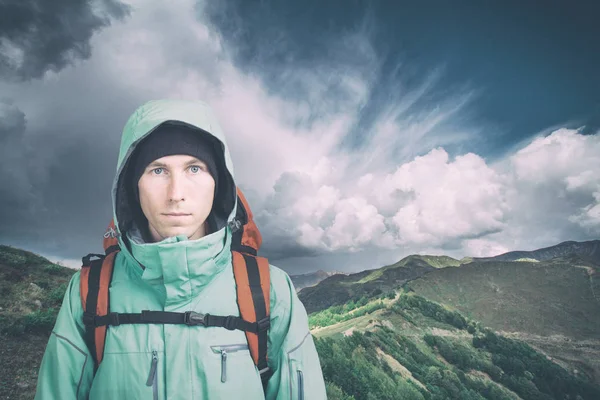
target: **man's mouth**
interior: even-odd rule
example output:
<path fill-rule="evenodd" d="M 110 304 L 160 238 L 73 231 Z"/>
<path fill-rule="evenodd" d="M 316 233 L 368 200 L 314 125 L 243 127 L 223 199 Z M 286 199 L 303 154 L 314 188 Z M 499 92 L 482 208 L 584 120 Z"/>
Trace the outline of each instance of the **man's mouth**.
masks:
<path fill-rule="evenodd" d="M 175 217 L 188 216 L 192 214 L 184 213 L 167 213 L 163 215 L 168 216 Z"/>

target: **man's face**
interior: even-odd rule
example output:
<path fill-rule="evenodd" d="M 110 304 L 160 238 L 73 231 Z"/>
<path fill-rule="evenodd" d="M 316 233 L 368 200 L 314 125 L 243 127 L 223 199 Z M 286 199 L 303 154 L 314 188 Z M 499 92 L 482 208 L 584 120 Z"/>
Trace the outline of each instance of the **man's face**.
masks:
<path fill-rule="evenodd" d="M 165 238 L 180 235 L 185 235 L 191 240 L 198 239 L 206 234 L 205 222 L 212 208 L 214 194 L 215 182 L 205 163 L 192 156 L 184 155 L 172 155 L 157 159 L 148 165 L 138 182 L 140 202 L 142 210 L 149 222 L 149 229 L 154 241 L 160 241 Z"/>

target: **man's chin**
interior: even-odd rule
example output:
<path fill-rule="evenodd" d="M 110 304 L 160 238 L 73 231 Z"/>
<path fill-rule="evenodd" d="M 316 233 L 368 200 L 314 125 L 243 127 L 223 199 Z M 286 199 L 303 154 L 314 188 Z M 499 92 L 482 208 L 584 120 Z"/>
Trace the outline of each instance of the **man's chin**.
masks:
<path fill-rule="evenodd" d="M 188 232 L 184 231 L 171 231 L 173 232 L 169 232 L 167 237 L 171 237 L 182 236 L 182 235 L 188 237 L 188 239 L 190 235 Z"/>
<path fill-rule="evenodd" d="M 171 237 L 184 236 L 190 240 L 195 239 L 195 235 L 199 232 L 199 229 L 193 227 L 185 226 L 176 226 L 170 225 L 165 226 L 163 225 L 160 230 L 153 231 L 160 236 L 160 241 Z"/>

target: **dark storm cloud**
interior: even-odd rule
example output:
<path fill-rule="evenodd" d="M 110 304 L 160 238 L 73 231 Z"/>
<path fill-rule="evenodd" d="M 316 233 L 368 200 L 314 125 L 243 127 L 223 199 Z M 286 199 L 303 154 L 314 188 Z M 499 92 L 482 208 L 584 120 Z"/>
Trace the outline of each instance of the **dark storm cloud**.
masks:
<path fill-rule="evenodd" d="M 110 196 L 122 127 L 130 113 L 147 99 L 171 94 L 165 87 L 182 85 L 180 77 L 189 71 L 215 82 L 224 77 L 213 50 L 203 48 L 211 43 L 197 38 L 205 33 L 193 24 L 181 24 L 181 13 L 165 13 L 166 7 L 143 6 L 124 25 L 103 30 L 97 37 L 90 61 L 63 70 L 60 75 L 37 80 L 45 71 L 62 69 L 74 60 L 89 57 L 91 35 L 110 23 L 110 18 L 123 18 L 126 9 L 114 0 L 76 3 L 39 0 L 35 2 L 4 1 L 0 5 L 0 96 L 10 96 L 15 102 L 0 103 L 0 242 L 62 258 L 78 258 L 90 252 L 101 252 L 102 234 L 112 215 Z M 576 31 L 589 38 L 598 25 L 582 22 L 593 12 L 565 13 L 564 38 L 557 34 L 561 20 L 553 16 L 529 20 L 536 36 L 529 38 L 521 20 L 512 25 L 490 17 L 493 11 L 478 16 L 467 9 L 431 9 L 430 14 L 391 2 L 374 3 L 368 11 L 361 2 L 250 2 L 233 0 L 226 2 L 207 2 L 207 14 L 224 38 L 222 45 L 234 57 L 239 70 L 263 78 L 265 90 L 283 98 L 306 97 L 323 95 L 342 108 L 349 101 L 334 89 L 345 88 L 341 79 L 351 74 L 371 85 L 371 68 L 380 68 L 372 91 L 359 111 L 364 128 L 378 120 L 377 112 L 423 84 L 430 71 L 447 61 L 440 77 L 442 96 L 457 87 L 455 83 L 473 79 L 487 90 L 477 114 L 492 121 L 495 130 L 506 135 L 495 137 L 487 127 L 479 139 L 496 150 L 510 145 L 513 123 L 518 125 L 519 139 L 536 132 L 531 126 L 547 124 L 549 114 L 558 122 L 578 109 L 576 117 L 586 119 L 595 94 L 600 93 L 594 61 L 600 52 L 591 52 L 589 43 L 569 48 Z M 416 247 L 385 251 L 376 248 L 355 253 L 327 253 L 298 244 L 297 221 L 274 218 L 278 205 L 290 203 L 284 196 L 271 203 L 264 192 L 253 196 L 246 192 L 264 238 L 261 253 L 282 267 L 293 268 L 299 273 L 320 268 L 354 270 L 378 267 L 420 250 Z M 541 221 L 549 219 L 540 205 L 530 204 L 525 208 L 540 209 L 538 217 L 526 221 L 536 238 Z M 327 84 L 318 91 L 303 83 L 304 71 L 314 72 Z M 363 32 L 375 50 L 371 64 L 369 51 L 356 47 Z M 459 256 L 460 242 L 450 240 L 442 249 L 450 255 Z M 429 107 L 440 93 L 433 93 L 414 104 L 415 108 Z M 565 233 L 565 239 L 577 239 L 583 236 L 567 232 L 554 221 L 551 228 Z M 538 51 L 549 44 L 555 43 L 562 52 Z M 6 80 L 30 82 L 1 85 L 2 74 Z M 502 40 L 502 30 L 518 29 Z M 588 126 L 599 126 L 598 118 L 591 118 Z M 469 142 L 461 152 L 476 151 Z M 544 40 L 549 25 L 557 26 Z M 211 94 L 203 88 L 197 91 L 208 98 Z M 566 73 L 566 65 L 572 65 L 574 74 Z M 293 190 L 293 181 L 281 182 Z M 316 106 L 331 105 L 319 99 Z M 550 200 L 555 196 L 550 192 L 544 198 Z M 539 73 L 534 67 L 547 66 Z M 568 24 L 583 27 L 577 31 Z M 500 40 L 492 47 L 489 41 Z"/>
<path fill-rule="evenodd" d="M 0 222 L 0 230 L 8 229 L 13 230 L 12 226 L 19 218 L 28 213 L 30 207 L 23 207 L 23 205 L 30 204 L 33 198 L 32 187 L 27 176 L 25 161 L 25 146 L 22 138 L 26 128 L 26 121 L 25 114 L 17 107 L 7 100 L 0 100 Z"/>
<path fill-rule="evenodd" d="M 98 127 L 95 135 L 66 137 L 50 120 L 44 134 L 28 131 L 25 114 L 15 106 L 4 100 L 0 105 L 0 193 L 0 242 L 50 254 L 65 254 L 76 255 L 97 250 L 101 243 L 103 230 L 111 219 L 110 186 L 114 172 L 117 155 L 113 146 L 109 147 L 106 140 L 95 140 L 94 136 L 99 137 L 104 128 Z"/>
<path fill-rule="evenodd" d="M 26 125 L 25 114 L 9 100 L 5 99 L 0 101 L 0 139 L 15 135 L 19 136 L 23 134 Z"/>
<path fill-rule="evenodd" d="M 56 150 L 54 159 L 46 167 L 48 176 L 45 185 L 41 185 L 41 195 L 44 199 L 45 213 L 37 224 L 38 236 L 43 236 L 43 243 L 46 251 L 74 255 L 98 250 L 102 242 L 102 235 L 112 216 L 110 188 L 114 174 L 117 156 L 114 148 L 110 148 L 99 141 L 93 141 L 88 138 L 80 138 Z"/>
<path fill-rule="evenodd" d="M 344 143 L 358 149 L 368 137 L 365 132 L 388 104 L 400 101 L 403 95 L 420 86 L 434 70 L 441 70 L 441 82 L 422 101 L 434 107 L 438 96 L 459 91 L 466 85 L 481 93 L 468 116 L 470 121 L 486 128 L 485 140 L 473 141 L 459 151 L 472 151 L 490 158 L 502 157 L 515 143 L 550 126 L 561 125 L 575 118 L 579 120 L 597 119 L 600 114 L 600 82 L 597 71 L 600 60 L 600 25 L 597 20 L 600 10 L 600 2 L 547 2 L 543 6 L 534 2 L 507 2 L 485 3 L 474 1 L 446 2 L 370 2 L 335 0 L 324 2 L 316 0 L 297 2 L 231 0 L 227 2 L 208 2 L 205 11 L 215 29 L 219 31 L 234 56 L 238 67 L 262 77 L 267 86 L 278 92 L 287 87 L 290 97 L 299 92 L 289 85 L 287 71 L 299 66 L 321 67 L 323 60 L 337 60 L 345 65 L 357 66 L 357 48 L 344 45 L 343 38 L 356 33 L 367 37 L 379 62 L 378 75 L 365 106 L 360 111 L 360 119 L 356 130 Z M 425 104 L 415 103 L 415 107 L 422 108 Z"/>
<path fill-rule="evenodd" d="M 88 253 L 102 251 L 102 235 L 112 216 L 110 190 L 116 167 L 121 131 L 129 115 L 143 100 L 139 93 L 132 93 L 120 87 L 102 63 L 91 63 L 84 67 L 63 73 L 57 82 L 37 80 L 0 91 L 14 98 L 12 104 L 6 101 L 0 105 L 0 242 L 57 258 L 75 259 Z"/>
<path fill-rule="evenodd" d="M 111 45 L 120 40 L 118 27 L 103 32 L 89 62 L 66 70 L 51 79 L 32 79 L 25 83 L 14 81 L 36 77 L 29 71 L 0 69 L 1 74 L 8 72 L 8 76 L 0 76 L 0 97 L 6 97 L 0 108 L 0 243 L 19 247 L 57 258 L 75 259 L 88 253 L 102 251 L 102 235 L 112 216 L 111 187 L 115 172 L 121 134 L 124 124 L 135 108 L 150 99 L 164 97 L 165 93 L 151 84 L 133 90 L 125 85 L 117 68 L 112 68 L 100 54 L 112 56 Z M 89 47 L 89 36 L 110 22 L 107 16 L 122 18 L 126 9 L 114 0 L 83 3 L 68 11 L 69 2 L 19 5 L 15 3 L 1 5 L 0 41 L 5 40 L 9 33 L 16 35 L 17 29 L 3 26 L 8 10 L 15 17 L 19 12 L 31 20 L 39 18 L 31 15 L 36 8 L 49 20 L 63 21 L 58 32 L 53 33 L 55 38 L 63 38 L 77 48 Z M 175 65 L 188 62 L 198 67 L 202 73 L 214 77 L 215 72 L 209 70 L 211 63 L 205 49 L 190 51 L 195 42 L 189 31 L 165 34 L 172 30 L 174 16 L 162 15 L 160 19 L 152 22 L 152 29 L 163 44 L 156 47 L 165 53 L 147 55 L 157 61 L 166 60 Z M 67 49 L 65 54 L 50 54 L 44 59 L 39 57 L 49 52 L 29 54 L 35 62 L 37 74 L 72 61 L 67 45 L 53 50 Z M 23 40 L 22 47 L 35 50 L 41 47 Z M 87 30 L 80 35 L 72 30 L 86 26 Z M 78 18 L 86 15 L 88 24 L 84 25 Z M 126 31 L 135 35 L 135 28 Z M 0 58 L 5 57 L 10 54 L 0 53 Z M 52 12 L 60 14 L 54 18 Z"/>
<path fill-rule="evenodd" d="M 5 0 L 0 3 L 0 78 L 13 81 L 40 78 L 47 71 L 58 71 L 78 59 L 88 59 L 91 54 L 90 39 L 95 31 L 110 24 L 111 18 L 121 19 L 129 13 L 129 8 L 116 0 L 62 0 L 58 1 L 38 0 Z"/>

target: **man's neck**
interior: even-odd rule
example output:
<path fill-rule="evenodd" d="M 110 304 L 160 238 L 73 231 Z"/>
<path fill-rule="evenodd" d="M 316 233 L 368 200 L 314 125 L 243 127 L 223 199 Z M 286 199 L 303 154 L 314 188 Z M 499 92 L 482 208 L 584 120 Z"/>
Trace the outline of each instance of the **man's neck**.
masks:
<path fill-rule="evenodd" d="M 209 233 L 208 230 L 208 224 L 206 220 L 198 229 L 198 230 L 188 237 L 188 240 L 195 240 L 201 238 L 205 236 Z M 154 243 L 159 242 L 165 239 L 167 237 L 162 237 L 157 231 L 150 226 L 149 225 L 147 230 L 148 236 L 149 240 L 150 238 L 150 243 Z M 147 232 L 142 232 L 145 241 L 147 239 L 145 233 Z"/>

